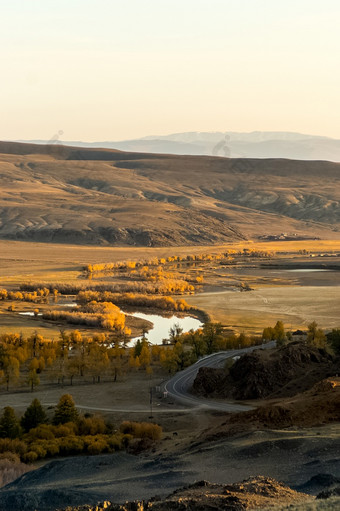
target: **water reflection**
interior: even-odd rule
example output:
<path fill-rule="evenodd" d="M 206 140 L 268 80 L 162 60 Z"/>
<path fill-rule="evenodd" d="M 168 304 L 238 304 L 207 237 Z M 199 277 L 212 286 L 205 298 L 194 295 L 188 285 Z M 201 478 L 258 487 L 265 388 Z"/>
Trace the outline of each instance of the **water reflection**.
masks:
<path fill-rule="evenodd" d="M 189 316 L 183 317 L 173 316 L 169 318 L 158 315 L 152 314 L 146 314 L 137 312 L 135 313 L 128 313 L 132 316 L 147 320 L 153 323 L 153 328 L 149 330 L 145 336 L 151 344 L 162 344 L 162 339 L 169 339 L 169 332 L 170 328 L 177 324 L 183 329 L 183 333 L 187 332 L 192 329 L 195 330 L 203 326 L 200 320 Z M 142 338 L 141 337 L 137 337 L 132 340 L 135 341 Z"/>
<path fill-rule="evenodd" d="M 42 313 L 35 314 L 34 312 L 19 312 L 19 315 L 26 316 L 42 316 Z"/>

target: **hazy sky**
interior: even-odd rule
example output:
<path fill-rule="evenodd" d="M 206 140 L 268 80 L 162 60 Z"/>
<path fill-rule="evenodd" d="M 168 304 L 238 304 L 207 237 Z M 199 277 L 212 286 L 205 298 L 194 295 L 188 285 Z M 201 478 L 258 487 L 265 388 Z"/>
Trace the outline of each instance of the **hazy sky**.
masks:
<path fill-rule="evenodd" d="M 0 44 L 1 91 L 0 100 L 0 139 L 49 139 L 62 129 L 64 140 L 105 141 L 184 131 L 239 131 L 270 130 L 297 131 L 340 138 L 340 4 L 339 0 L 12 0 L 0 0 L 1 31 Z"/>

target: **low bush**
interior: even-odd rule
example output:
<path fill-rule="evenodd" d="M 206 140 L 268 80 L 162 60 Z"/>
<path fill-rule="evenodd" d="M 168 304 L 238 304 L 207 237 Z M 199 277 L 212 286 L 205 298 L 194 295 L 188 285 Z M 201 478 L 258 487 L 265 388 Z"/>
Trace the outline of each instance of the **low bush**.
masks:
<path fill-rule="evenodd" d="M 109 445 L 105 437 L 98 435 L 96 436 L 91 437 L 90 442 L 87 447 L 87 451 L 92 455 L 100 454 L 109 451 Z"/>
<path fill-rule="evenodd" d="M 23 441 L 18 439 L 14 439 L 4 438 L 0 440 L 0 453 L 2 453 L 9 452 L 18 454 L 21 458 L 26 453 L 27 449 L 27 444 Z"/>
<path fill-rule="evenodd" d="M 95 417 L 91 417 L 85 418 L 86 417 L 81 417 L 78 422 L 78 426 L 77 430 L 79 435 L 91 435 L 104 434 L 106 431 L 106 426 L 105 422 L 103 418 L 98 416 L 93 416 Z"/>
<path fill-rule="evenodd" d="M 120 427 L 120 431 L 125 434 L 129 434 L 137 438 L 147 438 L 155 441 L 160 439 L 162 434 L 162 429 L 159 425 L 151 423 L 144 422 L 138 423 L 139 422 L 124 421 Z"/>
<path fill-rule="evenodd" d="M 26 463 L 33 463 L 38 459 L 38 455 L 36 452 L 32 451 L 29 451 L 23 455 L 22 460 Z"/>
<path fill-rule="evenodd" d="M 60 454 L 65 455 L 69 455 L 78 454 L 84 451 L 84 441 L 81 436 L 80 438 L 79 436 L 71 435 L 72 436 L 62 437 L 58 439 L 58 443 L 60 451 Z"/>

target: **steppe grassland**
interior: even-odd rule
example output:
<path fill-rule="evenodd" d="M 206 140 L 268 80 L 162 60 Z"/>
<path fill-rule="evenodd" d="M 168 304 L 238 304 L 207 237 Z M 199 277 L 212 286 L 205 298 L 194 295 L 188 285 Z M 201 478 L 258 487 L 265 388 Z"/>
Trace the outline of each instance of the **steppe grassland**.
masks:
<path fill-rule="evenodd" d="M 305 329 L 309 323 L 316 321 L 320 327 L 327 329 L 338 328 L 340 323 L 339 311 L 340 295 L 340 285 L 331 287 L 323 286 L 311 286 L 307 287 L 289 286 L 260 288 L 248 293 L 233 293 L 229 291 L 204 295 L 197 295 L 186 298 L 189 304 L 205 310 L 213 322 L 221 322 L 236 331 L 253 332 L 261 332 L 265 325 L 273 325 L 277 319 L 282 320 L 288 330 Z"/>
<path fill-rule="evenodd" d="M 237 279 L 238 275 L 232 273 L 228 266 L 221 266 L 218 260 L 206 261 L 199 265 L 199 271 L 204 273 L 205 279 L 202 293 L 185 296 L 185 300 L 209 313 L 212 321 L 218 321 L 238 332 L 260 332 L 266 326 L 273 326 L 278 319 L 283 320 L 287 328 L 306 327 L 306 322 L 315 320 L 323 327 L 338 327 L 338 308 L 340 286 L 331 281 L 329 286 L 298 286 L 295 278 L 270 278 L 264 281 L 259 269 L 259 259 L 249 259 L 252 267 L 250 275 L 242 274 L 242 280 L 251 282 L 253 292 L 226 291 L 225 286 L 228 281 Z M 0 287 L 16 289 L 24 282 L 54 282 L 84 284 L 110 281 L 111 276 L 93 276 L 92 280 L 85 279 L 83 269 L 87 264 L 106 263 L 128 260 L 144 260 L 178 255 L 219 253 L 233 250 L 237 252 L 247 249 L 276 252 L 276 257 L 267 262 L 283 263 L 294 260 L 300 262 L 311 260 L 305 252 L 334 254 L 340 252 L 340 241 L 314 241 L 292 242 L 248 242 L 218 246 L 153 248 L 107 247 L 89 247 L 0 241 L 0 260 L 1 264 Z M 149 388 L 158 384 L 170 375 L 162 369 L 155 367 L 151 376 L 144 372 L 134 371 L 126 377 L 121 375 L 116 383 L 104 382 L 99 385 L 86 384 L 72 386 L 72 393 L 77 403 L 83 411 L 100 412 L 107 416 L 145 420 L 149 418 Z M 26 336 L 37 330 L 44 336 L 57 339 L 60 334 L 60 325 L 54 325 L 39 318 L 29 318 L 7 311 L 8 303 L 0 303 L 0 331 L 21 332 Z M 169 409 L 157 412 L 157 420 L 167 432 L 173 429 L 187 431 L 192 428 L 192 414 L 178 413 L 177 405 L 169 405 Z M 42 385 L 34 390 L 34 395 L 46 405 L 54 405 L 65 389 L 60 387 Z M 30 402 L 33 395 L 29 392 L 17 394 L 3 392 L 0 397 L 1 405 L 15 404 L 17 412 L 22 412 Z M 36 304 L 19 302 L 20 310 L 32 310 Z M 198 423 L 206 422 L 207 427 L 211 420 L 200 413 Z M 322 261 L 329 263 L 340 259 L 326 256 Z M 48 308 L 46 304 L 38 304 L 39 309 Z M 66 383 L 68 392 L 71 388 L 67 379 Z M 197 271 L 195 266 L 188 271 Z M 175 423 L 173 413 L 177 416 Z M 79 329 L 86 333 L 86 329 Z"/>
<path fill-rule="evenodd" d="M 72 245 L 42 244 L 26 242 L 0 241 L 0 260 L 1 264 L 0 287 L 17 288 L 24 282 L 39 282 L 86 283 L 81 270 L 88 264 L 105 263 L 128 260 L 135 261 L 145 260 L 155 257 L 161 258 L 173 255 L 184 256 L 190 254 L 216 254 L 230 250 L 241 251 L 245 249 L 272 252 L 276 254 L 275 262 L 302 259 L 301 251 L 313 254 L 340 254 L 340 240 L 307 240 L 303 241 L 242 242 L 216 246 L 159 247 L 95 247 Z M 265 279 L 257 275 L 256 268 L 242 277 L 245 282 L 249 281 L 254 291 L 243 293 L 230 292 L 223 287 L 226 279 L 235 277 L 228 274 L 228 270 L 221 271 L 219 263 L 213 261 L 202 264 L 200 271 L 204 274 L 207 292 L 186 297 L 189 304 L 205 310 L 213 321 L 217 321 L 238 331 L 260 331 L 263 327 L 281 319 L 289 327 L 298 328 L 315 319 L 323 327 L 338 327 L 338 308 L 340 287 L 334 286 L 334 282 L 328 282 L 330 286 L 301 286 L 293 277 L 289 280 L 280 277 Z M 0 316 L 0 325 L 11 331 L 19 330 L 28 333 L 38 328 L 54 336 L 58 334 L 58 329 L 48 324 L 32 323 L 32 319 L 8 313 L 2 305 Z M 323 262 L 333 262 L 334 258 L 324 258 Z M 26 304 L 22 310 L 32 310 L 31 306 Z M 305 261 L 313 261 L 309 256 L 304 255 Z M 105 275 L 100 281 L 106 282 Z"/>
<path fill-rule="evenodd" d="M 275 252 L 278 256 L 283 255 L 292 257 L 302 250 L 309 252 L 327 253 L 340 251 L 340 240 L 275 241 L 248 241 L 236 242 L 223 245 L 200 246 L 160 247 L 106 247 L 25 242 L 0 240 L 0 261 L 1 267 L 0 284 L 22 282 L 22 280 L 31 280 L 39 278 L 64 280 L 77 279 L 80 269 L 87 264 L 96 263 L 106 263 L 119 261 L 148 259 L 154 257 L 167 257 L 174 254 L 180 255 L 210 253 L 215 254 L 229 250 L 241 251 L 245 249 Z"/>

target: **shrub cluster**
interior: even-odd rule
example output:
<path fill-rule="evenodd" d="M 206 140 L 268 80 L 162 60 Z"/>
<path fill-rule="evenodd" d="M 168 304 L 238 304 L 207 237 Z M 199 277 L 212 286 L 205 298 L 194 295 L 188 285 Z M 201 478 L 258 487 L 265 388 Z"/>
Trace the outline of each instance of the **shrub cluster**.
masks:
<path fill-rule="evenodd" d="M 99 326 L 108 330 L 116 330 L 123 331 L 125 326 L 125 315 L 121 312 L 117 306 L 110 302 L 97 303 L 96 301 L 92 301 L 85 305 L 82 309 L 75 311 L 58 311 L 54 310 L 43 312 L 43 318 L 54 321 L 63 320 L 71 324 L 84 324 L 92 327 Z"/>
<path fill-rule="evenodd" d="M 151 423 L 141 422 L 142 423 L 137 422 L 125 421 L 120 425 L 120 429 L 121 433 L 130 435 L 133 437 L 143 439 L 160 440 L 162 433 L 162 429 L 159 425 Z"/>
<path fill-rule="evenodd" d="M 46 302 L 50 294 L 50 289 L 46 287 L 42 287 L 44 288 L 39 288 L 35 289 L 30 292 L 16 291 L 9 291 L 6 289 L 0 289 L 0 300 L 24 301 L 28 302 L 39 303 Z M 58 291 L 55 289 L 52 290 L 54 297 L 58 296 Z"/>
<path fill-rule="evenodd" d="M 124 422 L 120 427 L 118 431 L 114 431 L 113 425 L 104 421 L 101 416 L 80 416 L 76 409 L 71 395 L 67 394 L 61 397 L 52 420 L 53 424 L 48 424 L 46 415 L 39 401 L 35 399 L 26 411 L 19 423 L 12 408 L 6 407 L 0 419 L 0 457 L 15 458 L 18 462 L 20 459 L 26 463 L 31 463 L 39 459 L 60 455 L 64 456 L 84 453 L 93 455 L 103 453 L 108 453 L 127 448 L 133 438 L 142 439 L 146 438 L 155 441 L 161 439 L 162 428 L 156 424 L 146 423 Z M 31 419 L 28 424 L 27 416 Z"/>

